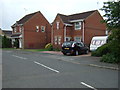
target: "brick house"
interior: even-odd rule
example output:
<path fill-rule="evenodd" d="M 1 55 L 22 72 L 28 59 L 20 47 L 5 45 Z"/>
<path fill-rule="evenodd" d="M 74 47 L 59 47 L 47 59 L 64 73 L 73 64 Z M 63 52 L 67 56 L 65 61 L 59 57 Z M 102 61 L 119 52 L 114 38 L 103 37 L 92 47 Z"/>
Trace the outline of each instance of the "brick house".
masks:
<path fill-rule="evenodd" d="M 85 44 L 89 46 L 90 44 L 90 42 L 93 36 L 104 35 L 105 35 L 106 29 L 105 23 L 104 25 L 103 23 L 102 25 L 101 20 L 103 20 L 103 19 L 99 12 L 97 11 L 99 10 L 92 10 L 94 11 L 90 11 L 76 14 L 70 15 L 66 15 L 60 14 L 58 13 L 55 19 L 52 24 L 51 39 L 51 43 L 53 44 L 54 48 L 61 48 L 61 44 L 66 41 L 74 40 L 75 41 L 81 41 L 85 43 Z"/>
<path fill-rule="evenodd" d="M 50 24 L 40 11 L 37 12 L 33 13 L 32 13 L 25 16 L 14 24 L 14 25 L 11 26 L 13 31 L 12 34 L 12 36 L 11 36 L 13 43 L 17 38 L 19 41 L 19 48 L 31 48 L 35 49 L 44 48 L 47 43 L 50 43 L 51 39 L 51 26 Z"/>
<path fill-rule="evenodd" d="M 0 27 L 0 35 L 3 36 L 5 35 L 7 38 L 11 38 L 12 32 L 13 31 L 7 30 L 2 30 Z"/>

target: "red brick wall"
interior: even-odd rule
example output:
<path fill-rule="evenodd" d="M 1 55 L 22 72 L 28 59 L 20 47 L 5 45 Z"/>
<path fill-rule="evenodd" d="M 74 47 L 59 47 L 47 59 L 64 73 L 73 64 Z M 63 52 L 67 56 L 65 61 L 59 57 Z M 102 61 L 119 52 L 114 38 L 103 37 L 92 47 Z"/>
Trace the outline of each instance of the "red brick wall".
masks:
<path fill-rule="evenodd" d="M 85 19 L 84 23 L 85 29 L 84 27 L 85 32 L 84 41 L 85 44 L 89 45 L 93 36 L 104 35 L 105 35 L 105 32 L 106 28 L 105 24 L 103 24 L 102 25 L 101 20 L 103 20 L 102 16 L 98 13 L 100 12 L 95 11 L 97 12 L 94 13 L 86 19 Z M 54 40 L 54 36 L 62 36 L 62 44 L 64 41 L 64 26 L 65 26 L 62 21 L 60 17 L 58 16 L 57 15 L 54 21 L 52 27 L 53 25 L 53 44 L 54 48 L 61 48 L 61 45 L 56 44 L 55 46 Z M 79 30 L 75 30 L 74 25 L 74 23 L 72 27 L 68 26 L 67 27 L 66 33 L 67 35 L 65 36 L 70 37 L 72 37 L 72 40 L 74 40 L 74 37 L 81 37 L 82 40 L 83 37 L 83 22 L 81 23 L 82 27 L 81 25 L 82 28 Z M 56 22 L 59 21 L 60 23 L 60 28 L 58 31 L 56 27 Z"/>
<path fill-rule="evenodd" d="M 49 23 L 42 14 L 38 13 L 35 15 L 25 23 L 24 28 L 24 48 L 34 48 L 39 49 L 40 48 L 44 48 L 47 43 L 50 43 L 51 37 L 51 25 Z M 41 32 L 41 26 L 45 26 L 45 32 Z M 39 32 L 36 32 L 36 26 L 39 26 Z"/>
<path fill-rule="evenodd" d="M 101 36 L 105 35 L 105 32 L 106 28 L 105 24 L 102 24 L 101 21 L 102 20 L 104 19 L 100 16 L 99 12 L 96 11 L 95 13 L 88 17 L 85 21 L 85 44 L 89 45 L 93 36 Z"/>
<path fill-rule="evenodd" d="M 60 17 L 58 16 L 57 15 L 54 21 L 52 26 L 53 30 L 53 37 L 52 35 L 53 39 L 53 47 L 56 48 L 61 48 L 61 46 L 64 41 L 64 36 L 63 38 L 64 34 L 64 25 Z M 55 44 L 55 43 L 54 39 L 55 41 L 54 37 L 57 36 L 57 37 L 61 36 L 61 44 L 57 44 L 59 43 Z M 59 22 L 59 29 L 57 31 L 57 26 L 56 22 Z"/>

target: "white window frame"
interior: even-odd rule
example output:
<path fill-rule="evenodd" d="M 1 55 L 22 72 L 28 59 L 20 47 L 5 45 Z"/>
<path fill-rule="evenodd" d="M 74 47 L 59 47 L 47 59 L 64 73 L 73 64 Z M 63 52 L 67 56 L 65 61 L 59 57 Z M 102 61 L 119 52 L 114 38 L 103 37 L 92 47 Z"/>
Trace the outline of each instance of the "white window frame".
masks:
<path fill-rule="evenodd" d="M 58 40 L 56 35 L 54 38 L 54 42 L 56 46 Z"/>
<path fill-rule="evenodd" d="M 58 36 L 58 43 L 60 46 L 61 42 L 61 36 Z"/>
<path fill-rule="evenodd" d="M 74 37 L 74 41 L 81 42 L 81 37 L 78 37 L 76 36 L 76 37 Z M 79 38 L 79 39 L 78 38 Z M 78 40 L 77 39 L 78 39 Z"/>
<path fill-rule="evenodd" d="M 36 26 L 36 32 L 39 32 L 39 26 Z"/>
<path fill-rule="evenodd" d="M 45 32 L 45 26 L 41 26 L 41 32 Z"/>
<path fill-rule="evenodd" d="M 74 24 L 75 30 L 81 30 L 82 24 L 82 22 L 75 22 Z"/>
<path fill-rule="evenodd" d="M 17 32 L 17 30 L 15 26 L 14 28 L 14 32 Z"/>
<path fill-rule="evenodd" d="M 20 25 L 19 30 L 19 32 L 22 32 L 22 27 Z"/>
<path fill-rule="evenodd" d="M 56 22 L 57 31 L 60 27 L 60 22 Z"/>

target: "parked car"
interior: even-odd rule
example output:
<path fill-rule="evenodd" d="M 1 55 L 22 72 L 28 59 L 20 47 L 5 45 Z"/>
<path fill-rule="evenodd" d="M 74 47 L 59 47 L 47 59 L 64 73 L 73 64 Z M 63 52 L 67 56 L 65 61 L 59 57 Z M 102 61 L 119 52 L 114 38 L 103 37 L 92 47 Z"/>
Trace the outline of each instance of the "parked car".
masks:
<path fill-rule="evenodd" d="M 99 47 L 107 43 L 108 39 L 108 36 L 96 36 L 92 38 L 90 46 L 90 51 L 94 51 Z"/>
<path fill-rule="evenodd" d="M 89 53 L 89 49 L 86 45 L 81 42 L 70 41 L 68 42 L 64 42 L 62 45 L 62 53 L 65 55 L 75 55 L 84 54 L 82 53 L 87 54 Z"/>

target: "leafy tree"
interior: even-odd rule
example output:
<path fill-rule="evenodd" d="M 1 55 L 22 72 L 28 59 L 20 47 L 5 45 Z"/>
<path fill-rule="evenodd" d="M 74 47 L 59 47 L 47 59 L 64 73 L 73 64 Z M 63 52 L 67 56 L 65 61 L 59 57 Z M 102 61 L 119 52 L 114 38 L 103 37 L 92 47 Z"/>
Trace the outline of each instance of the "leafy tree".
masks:
<path fill-rule="evenodd" d="M 113 30 L 115 28 L 120 28 L 120 1 L 118 2 L 112 1 L 114 2 L 104 2 L 104 5 L 102 9 L 101 10 L 105 11 L 105 13 L 104 17 L 108 18 L 103 21 L 106 23 L 109 30 Z"/>
<path fill-rule="evenodd" d="M 108 54 L 105 56 L 103 58 L 104 62 L 106 60 L 107 62 L 107 57 L 111 56 L 109 55 L 111 54 L 114 59 L 111 59 L 113 58 L 110 59 L 114 61 L 108 61 L 111 62 L 115 63 L 113 62 L 117 63 L 120 62 L 120 57 L 119 59 L 120 53 L 120 1 L 116 2 L 114 1 L 112 2 L 104 2 L 104 5 L 102 9 L 101 10 L 105 11 L 105 13 L 104 17 L 106 17 L 106 20 L 105 18 L 104 23 L 106 23 L 108 29 L 111 33 L 109 37 L 109 42 L 110 48 L 112 52 L 109 54 Z"/>
<path fill-rule="evenodd" d="M 12 46 L 11 39 L 7 38 L 8 37 L 4 36 L 2 38 L 2 48 L 11 48 Z"/>
<path fill-rule="evenodd" d="M 19 41 L 20 40 L 16 39 L 15 38 L 14 47 L 19 48 Z"/>

